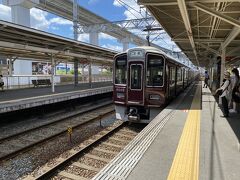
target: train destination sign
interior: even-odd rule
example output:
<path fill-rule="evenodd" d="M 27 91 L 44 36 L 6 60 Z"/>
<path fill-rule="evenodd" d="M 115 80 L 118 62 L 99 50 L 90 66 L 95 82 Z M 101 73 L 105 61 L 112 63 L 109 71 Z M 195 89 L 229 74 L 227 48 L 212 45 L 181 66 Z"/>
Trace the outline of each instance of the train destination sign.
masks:
<path fill-rule="evenodd" d="M 139 50 L 133 50 L 135 51 L 130 51 L 129 56 L 132 57 L 143 57 L 143 51 Z"/>
<path fill-rule="evenodd" d="M 149 62 L 150 65 L 163 65 L 163 59 L 150 59 Z"/>

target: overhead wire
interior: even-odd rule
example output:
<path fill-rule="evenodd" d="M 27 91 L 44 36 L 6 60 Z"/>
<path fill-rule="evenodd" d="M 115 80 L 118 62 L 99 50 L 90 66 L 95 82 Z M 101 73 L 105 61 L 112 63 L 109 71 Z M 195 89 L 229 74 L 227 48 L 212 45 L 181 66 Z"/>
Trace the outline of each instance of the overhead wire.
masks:
<path fill-rule="evenodd" d="M 129 5 L 121 0 L 117 0 L 121 5 L 135 17 L 138 18 L 135 14 L 130 11 L 129 8 L 141 15 L 143 18 L 147 18 L 143 16 L 142 13 L 141 13 L 135 9 L 133 8 Z M 163 39 L 165 38 L 159 38 L 169 47 L 171 46 Z M 158 38 L 161 34 L 159 32 L 159 36 L 158 34 L 155 38 L 153 38 L 151 42 L 152 42 Z M 147 12 L 147 10 L 143 10 L 145 11 L 146 14 Z M 137 3 L 137 1 L 135 0 L 133 1 Z"/>
<path fill-rule="evenodd" d="M 119 3 L 120 4 L 128 11 L 136 18 L 138 18 L 135 14 L 128 10 L 130 9 L 126 8 L 129 7 L 132 8 L 130 6 L 120 0 L 117 0 Z M 126 7 L 126 6 L 127 6 L 128 7 Z"/>
<path fill-rule="evenodd" d="M 117 0 L 117 1 L 122 3 L 123 4 L 128 7 L 127 10 L 130 12 L 132 12 L 128 9 L 129 8 L 136 12 L 142 16 L 144 18 L 145 18 L 140 12 L 133 8 L 129 5 L 121 0 Z"/>

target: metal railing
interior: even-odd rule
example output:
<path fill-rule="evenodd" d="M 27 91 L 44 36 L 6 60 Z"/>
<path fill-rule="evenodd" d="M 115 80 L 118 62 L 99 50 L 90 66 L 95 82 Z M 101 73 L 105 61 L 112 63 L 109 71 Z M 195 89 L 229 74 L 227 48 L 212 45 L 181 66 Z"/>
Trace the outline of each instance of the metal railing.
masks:
<path fill-rule="evenodd" d="M 11 89 L 30 88 L 35 86 L 32 84 L 32 80 L 45 79 L 50 79 L 51 82 L 51 75 L 14 75 L 12 76 L 5 76 L 3 77 L 4 85 L 4 89 Z M 55 85 L 59 85 L 74 84 L 74 76 L 72 75 L 55 75 L 54 79 Z M 92 82 L 112 82 L 112 75 L 92 75 Z M 89 78 L 88 75 L 82 76 L 81 75 L 78 77 L 79 81 L 77 82 L 82 83 L 87 83 L 89 82 Z"/>

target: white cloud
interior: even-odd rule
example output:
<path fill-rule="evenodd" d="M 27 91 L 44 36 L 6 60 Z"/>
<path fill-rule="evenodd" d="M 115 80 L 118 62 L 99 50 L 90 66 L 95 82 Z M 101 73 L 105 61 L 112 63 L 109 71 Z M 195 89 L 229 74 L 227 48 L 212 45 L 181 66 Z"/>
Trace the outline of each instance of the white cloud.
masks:
<path fill-rule="evenodd" d="M 80 41 L 89 43 L 89 34 L 79 34 L 78 40 Z M 104 39 L 107 40 L 105 39 L 110 40 L 115 40 L 117 39 L 109 35 L 103 33 L 99 33 L 99 41 L 100 39 Z M 71 30 L 74 28 L 70 28 Z"/>
<path fill-rule="evenodd" d="M 0 5 L 0 20 L 11 21 L 11 8 L 7 6 L 5 6 L 1 4 Z"/>
<path fill-rule="evenodd" d="M 59 30 L 59 27 L 55 26 L 51 26 L 51 29 L 54 30 Z"/>
<path fill-rule="evenodd" d="M 99 39 L 105 39 L 112 40 L 116 40 L 116 38 L 104 33 L 99 33 Z"/>
<path fill-rule="evenodd" d="M 124 11 L 124 16 L 125 14 L 126 19 L 132 19 L 141 18 L 145 17 L 145 9 L 140 9 L 140 7 L 136 2 L 135 0 L 114 0 L 113 5 L 117 7 L 123 7 L 128 9 Z M 165 35 L 166 34 L 162 35 L 160 36 L 162 37 L 152 42 L 163 47 L 170 49 L 172 49 L 173 46 L 177 46 L 176 45 L 167 34 Z M 135 30 L 131 30 L 131 32 L 143 38 L 144 39 L 146 39 L 146 34 L 140 30 L 133 29 Z M 153 39 L 155 36 L 152 35 L 150 38 Z M 174 50 L 180 48 L 175 47 Z"/>
<path fill-rule="evenodd" d="M 30 19 L 31 23 L 31 27 L 42 30 L 46 30 L 49 29 L 50 24 L 51 24 L 49 20 L 47 18 L 48 13 L 39 9 L 33 8 L 31 9 L 30 10 L 30 15 L 31 15 Z"/>
<path fill-rule="evenodd" d="M 142 15 L 144 14 L 142 10 L 140 10 L 140 6 L 137 4 L 135 0 L 127 0 L 129 1 L 123 0 L 114 0 L 113 5 L 117 7 L 123 7 L 123 6 L 128 9 L 124 11 L 124 15 L 126 16 L 126 19 L 131 19 L 142 18 L 146 15 Z"/>
<path fill-rule="evenodd" d="M 89 34 L 80 34 L 78 38 L 78 41 L 86 42 L 89 43 Z"/>
<path fill-rule="evenodd" d="M 114 0 L 113 5 L 117 7 L 121 7 L 122 5 L 118 2 L 120 1 Z"/>
<path fill-rule="evenodd" d="M 120 46 L 109 44 L 105 44 L 103 45 L 102 46 L 102 47 L 113 50 L 121 52 L 122 50 L 122 46 Z"/>
<path fill-rule="evenodd" d="M 60 17 L 57 17 L 53 18 L 49 20 L 51 24 L 52 23 L 53 23 L 61 25 L 73 25 L 73 22 L 66 19 L 64 19 Z"/>
<path fill-rule="evenodd" d="M 56 17 L 49 19 L 46 17 L 50 14 L 49 13 L 41 10 L 39 9 L 33 8 L 30 10 L 31 18 L 31 27 L 38 29 L 45 30 L 49 29 L 51 25 L 51 28 L 56 30 L 60 28 L 55 25 L 72 25 L 73 23 L 71 21 L 64 19 L 60 17 Z"/>

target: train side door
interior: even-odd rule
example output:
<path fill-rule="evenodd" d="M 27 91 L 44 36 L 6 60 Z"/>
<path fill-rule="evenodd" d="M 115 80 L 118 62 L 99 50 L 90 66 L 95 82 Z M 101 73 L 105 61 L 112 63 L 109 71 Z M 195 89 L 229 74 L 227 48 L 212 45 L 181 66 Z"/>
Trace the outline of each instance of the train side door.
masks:
<path fill-rule="evenodd" d="M 144 105 L 144 93 L 143 74 L 143 62 L 130 62 L 129 65 L 128 70 L 129 68 L 128 79 L 128 104 Z"/>
<path fill-rule="evenodd" d="M 166 65 L 166 76 L 165 80 L 166 84 L 166 95 L 168 99 L 170 95 L 170 86 L 169 88 L 170 84 L 170 72 L 169 67 L 170 66 Z"/>
<path fill-rule="evenodd" d="M 169 86 L 170 92 L 170 96 L 173 97 L 176 95 L 176 67 L 175 66 L 171 66 L 170 69 L 170 76 L 169 80 L 170 78 Z"/>

